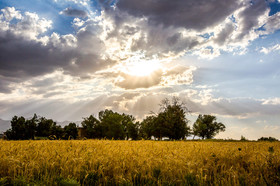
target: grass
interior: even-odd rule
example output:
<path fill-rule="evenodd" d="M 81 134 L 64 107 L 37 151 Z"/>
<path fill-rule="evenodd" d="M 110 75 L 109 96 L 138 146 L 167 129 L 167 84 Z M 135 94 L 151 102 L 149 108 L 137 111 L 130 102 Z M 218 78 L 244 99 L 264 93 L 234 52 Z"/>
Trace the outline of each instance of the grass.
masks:
<path fill-rule="evenodd" d="M 8 141 L 0 140 L 0 185 L 114 185 L 279 185 L 280 181 L 280 142 L 251 142 L 179 141 L 120 141 L 98 140 L 81 140 L 59 141 L 42 140 L 36 141 Z"/>

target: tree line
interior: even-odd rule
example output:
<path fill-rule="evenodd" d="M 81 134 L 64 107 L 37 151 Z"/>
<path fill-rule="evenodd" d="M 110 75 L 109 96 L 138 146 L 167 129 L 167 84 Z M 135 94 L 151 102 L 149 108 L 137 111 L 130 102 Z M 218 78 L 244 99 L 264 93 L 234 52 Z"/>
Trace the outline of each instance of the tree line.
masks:
<path fill-rule="evenodd" d="M 171 140 L 182 140 L 191 135 L 199 137 L 203 139 L 210 139 L 220 132 L 225 131 L 225 126 L 223 123 L 217 122 L 217 117 L 210 115 L 199 115 L 192 128 L 188 125 L 189 121 L 186 117 L 189 111 L 183 102 L 182 102 L 177 98 L 173 98 L 172 100 L 166 99 L 162 100 L 159 113 L 153 113 L 145 118 L 144 118 L 142 122 L 136 121 L 135 117 L 131 115 L 118 113 L 108 109 L 98 112 L 98 119 L 92 115 L 83 119 L 81 124 L 84 129 L 86 138 L 93 139 L 112 139 L 121 140 L 130 139 L 134 140 L 143 139 L 153 139 L 161 140 L 165 137 Z M 5 132 L 7 139 L 15 140 L 32 139 L 43 137 L 47 137 L 51 139 L 76 139 L 78 136 L 78 129 L 76 123 L 70 123 L 63 128 L 51 119 L 47 119 L 44 117 L 39 117 L 35 114 L 31 119 L 26 119 L 23 117 L 13 116 L 11 123 L 11 128 Z"/>
<path fill-rule="evenodd" d="M 38 117 L 35 113 L 34 116 L 30 119 L 26 119 L 23 117 L 14 116 L 11 121 L 11 129 L 7 130 L 5 133 L 6 138 L 9 139 L 14 140 L 18 140 L 35 139 L 35 137 L 38 139 L 47 137 L 51 139 L 62 139 L 77 138 L 78 134 L 78 132 L 77 125 L 74 123 L 70 123 L 63 128 L 51 119 L 47 119 L 44 117 Z"/>

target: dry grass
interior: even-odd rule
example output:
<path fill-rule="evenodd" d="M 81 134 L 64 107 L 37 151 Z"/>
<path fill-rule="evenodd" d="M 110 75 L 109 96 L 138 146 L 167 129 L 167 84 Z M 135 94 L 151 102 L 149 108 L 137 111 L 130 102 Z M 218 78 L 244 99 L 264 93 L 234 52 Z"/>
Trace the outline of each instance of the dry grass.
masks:
<path fill-rule="evenodd" d="M 0 185 L 11 184 L 24 184 L 28 183 L 33 184 L 60 185 L 76 185 L 80 184 L 85 185 L 175 185 L 279 185 L 280 181 L 280 142 L 204 142 L 182 141 L 175 142 L 169 141 L 165 142 L 149 141 L 115 141 L 101 140 L 69 141 L 6 141 L 0 140 Z"/>

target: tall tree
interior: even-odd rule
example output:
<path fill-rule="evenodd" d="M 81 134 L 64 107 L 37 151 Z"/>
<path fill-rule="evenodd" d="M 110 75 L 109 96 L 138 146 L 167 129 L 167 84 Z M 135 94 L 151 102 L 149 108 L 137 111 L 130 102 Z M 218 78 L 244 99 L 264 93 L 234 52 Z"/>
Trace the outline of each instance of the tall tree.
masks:
<path fill-rule="evenodd" d="M 103 130 L 100 124 L 100 121 L 92 115 L 91 114 L 88 118 L 84 118 L 84 119 L 81 124 L 82 124 L 82 126 L 86 131 L 86 137 L 89 138 L 96 138 L 100 139 L 103 138 Z"/>
<path fill-rule="evenodd" d="M 122 120 L 121 123 L 123 127 L 125 133 L 126 139 L 131 139 L 136 140 L 138 137 L 138 126 L 135 122 L 135 120 L 136 120 L 134 116 L 125 114 L 123 112 L 122 116 Z"/>
<path fill-rule="evenodd" d="M 144 138 L 145 139 L 151 139 L 151 138 L 154 134 L 154 125 L 156 116 L 152 115 L 153 116 L 148 116 L 141 122 L 140 127 L 140 137 Z"/>
<path fill-rule="evenodd" d="M 58 138 L 60 138 L 61 137 L 63 132 L 61 126 L 57 126 L 55 122 L 51 119 L 46 119 L 45 117 L 41 117 L 38 122 L 37 129 L 37 131 L 36 136 L 43 137 L 49 137 L 50 135 L 54 135 Z"/>
<path fill-rule="evenodd" d="M 188 120 L 186 119 L 186 115 L 189 111 L 183 102 L 180 102 L 179 98 L 173 96 L 172 103 L 167 99 L 162 100 L 161 109 L 163 110 L 159 115 L 159 119 L 162 124 L 163 122 L 163 134 L 171 139 L 180 140 L 178 139 L 183 139 L 187 136 L 189 135 L 189 131 L 190 129 L 187 124 L 188 124 Z"/>
<path fill-rule="evenodd" d="M 169 137 L 167 138 L 177 140 L 181 139 L 184 139 L 187 135 L 188 137 L 190 129 L 188 126 L 188 121 L 186 118 L 186 114 L 189 112 L 187 108 L 184 103 L 180 102 L 179 98 L 174 97 L 171 101 L 167 99 L 162 100 L 160 109 L 161 108 L 159 113 L 152 116 L 149 116 L 145 118 L 141 124 L 141 135 L 145 138 L 150 139 L 152 135 L 153 136 L 158 139 L 160 140 L 164 137 Z"/>
<path fill-rule="evenodd" d="M 36 114 L 34 114 L 34 115 L 31 119 L 27 120 L 23 117 L 14 116 L 11 121 L 11 129 L 7 130 L 5 133 L 8 139 L 15 140 L 21 140 L 30 139 L 34 139 L 36 131 L 38 119 Z"/>
<path fill-rule="evenodd" d="M 38 121 L 38 118 L 36 114 L 34 114 L 34 115 L 31 119 L 27 120 L 26 119 L 25 126 L 25 131 L 26 139 L 34 139 L 36 134 L 37 125 Z"/>
<path fill-rule="evenodd" d="M 77 126 L 75 123 L 69 123 L 68 125 L 64 126 L 64 136 L 63 134 L 64 139 L 67 139 L 72 138 L 76 139 L 78 135 L 78 131 Z"/>
<path fill-rule="evenodd" d="M 225 130 L 225 125 L 223 124 L 224 123 L 216 122 L 216 117 L 211 115 L 199 115 L 196 121 L 193 126 L 193 132 L 194 136 L 198 136 L 202 138 L 203 139 L 210 139 L 212 138 L 220 132 L 226 131 Z"/>
<path fill-rule="evenodd" d="M 123 116 L 116 112 L 114 112 L 111 110 L 106 109 L 105 111 L 100 111 L 99 114 L 100 123 L 104 132 L 104 137 L 106 137 L 108 139 L 118 139 L 122 140 L 125 139 L 125 134 L 124 127 L 122 124 Z"/>
<path fill-rule="evenodd" d="M 15 140 L 27 139 L 25 134 L 26 130 L 25 122 L 25 118 L 21 116 L 22 117 L 14 116 L 11 121 L 11 129 L 7 130 L 5 133 L 8 139 Z"/>
<path fill-rule="evenodd" d="M 135 140 L 139 139 L 139 132 L 140 124 L 137 120 L 137 122 L 129 123 L 128 128 L 128 135 L 130 139 Z"/>

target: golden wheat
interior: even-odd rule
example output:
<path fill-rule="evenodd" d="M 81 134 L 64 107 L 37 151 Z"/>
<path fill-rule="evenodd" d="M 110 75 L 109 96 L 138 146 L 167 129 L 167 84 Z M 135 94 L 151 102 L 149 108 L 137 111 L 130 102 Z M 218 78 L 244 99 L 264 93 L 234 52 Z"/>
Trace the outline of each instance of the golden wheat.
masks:
<path fill-rule="evenodd" d="M 276 185 L 280 182 L 280 143 L 276 142 L 204 142 L 182 141 L 175 142 L 171 141 L 119 141 L 99 140 L 55 141 L 6 141 L 0 140 L 0 185 L 6 183 L 22 183 L 54 185 L 64 185 L 61 183 L 67 183 L 87 185 L 172 185 Z"/>

